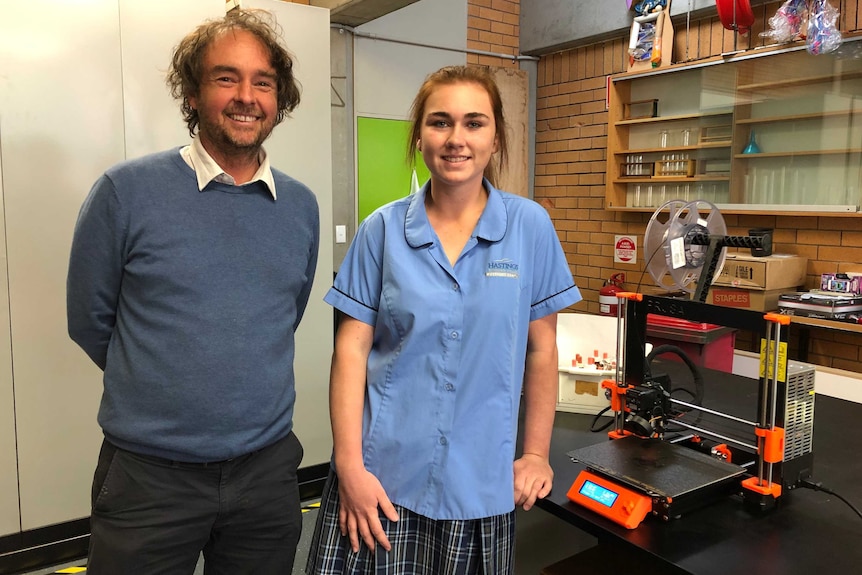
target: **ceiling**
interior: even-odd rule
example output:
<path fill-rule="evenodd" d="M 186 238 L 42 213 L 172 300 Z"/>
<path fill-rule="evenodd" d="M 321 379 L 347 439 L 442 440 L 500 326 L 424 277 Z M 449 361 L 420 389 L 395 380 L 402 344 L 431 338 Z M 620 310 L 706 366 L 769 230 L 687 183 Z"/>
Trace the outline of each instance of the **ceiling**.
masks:
<path fill-rule="evenodd" d="M 330 9 L 330 22 L 353 27 L 363 24 L 414 3 L 419 0 L 310 0 L 310 5 Z"/>

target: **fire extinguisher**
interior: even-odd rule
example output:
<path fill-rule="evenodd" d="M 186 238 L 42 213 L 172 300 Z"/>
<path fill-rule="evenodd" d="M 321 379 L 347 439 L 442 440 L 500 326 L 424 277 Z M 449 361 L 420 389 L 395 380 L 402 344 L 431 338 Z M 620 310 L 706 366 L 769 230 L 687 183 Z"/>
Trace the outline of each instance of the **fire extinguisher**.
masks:
<path fill-rule="evenodd" d="M 616 317 L 617 313 L 618 301 L 616 294 L 623 290 L 623 284 L 625 280 L 625 273 L 614 273 L 604 284 L 599 293 L 599 315 L 612 316 Z"/>

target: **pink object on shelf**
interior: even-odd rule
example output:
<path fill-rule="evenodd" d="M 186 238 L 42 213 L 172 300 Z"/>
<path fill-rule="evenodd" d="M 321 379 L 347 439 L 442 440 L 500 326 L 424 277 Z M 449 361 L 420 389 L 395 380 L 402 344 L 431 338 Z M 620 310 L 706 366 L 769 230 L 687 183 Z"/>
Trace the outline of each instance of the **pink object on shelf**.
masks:
<path fill-rule="evenodd" d="M 666 344 L 677 346 L 698 366 L 725 372 L 732 372 L 735 340 L 735 330 L 712 324 L 695 322 L 651 314 L 647 315 L 647 340 L 656 347 Z M 673 354 L 666 354 L 663 358 L 680 361 L 678 357 Z"/>

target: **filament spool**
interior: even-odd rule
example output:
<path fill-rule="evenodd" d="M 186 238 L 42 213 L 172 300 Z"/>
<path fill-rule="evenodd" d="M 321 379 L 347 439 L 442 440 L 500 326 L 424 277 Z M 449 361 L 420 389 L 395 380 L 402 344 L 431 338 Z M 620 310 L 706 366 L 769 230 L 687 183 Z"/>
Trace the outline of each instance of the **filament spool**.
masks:
<path fill-rule="evenodd" d="M 659 207 L 651 217 L 646 229 L 644 241 L 646 268 L 659 287 L 671 291 L 681 290 L 691 294 L 695 292 L 698 280 L 703 270 L 707 247 L 701 243 L 694 243 L 695 238 L 713 235 L 726 236 L 726 225 L 717 207 L 706 200 L 697 200 L 687 203 L 681 200 L 671 200 Z M 715 269 L 714 277 L 718 277 L 724 264 L 726 249 L 722 249 L 720 257 Z"/>

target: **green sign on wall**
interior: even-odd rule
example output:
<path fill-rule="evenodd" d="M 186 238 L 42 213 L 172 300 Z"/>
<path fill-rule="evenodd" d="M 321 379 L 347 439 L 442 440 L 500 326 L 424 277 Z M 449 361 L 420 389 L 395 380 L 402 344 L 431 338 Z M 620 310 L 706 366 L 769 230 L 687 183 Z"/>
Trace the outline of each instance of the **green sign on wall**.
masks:
<path fill-rule="evenodd" d="M 410 194 L 412 167 L 406 163 L 407 141 L 410 130 L 410 122 L 403 120 L 394 120 L 357 117 L 357 171 L 358 221 L 361 222 L 378 207 Z M 421 155 L 416 155 L 416 169 L 419 186 L 423 185 L 430 177 L 430 173 L 422 160 Z"/>

